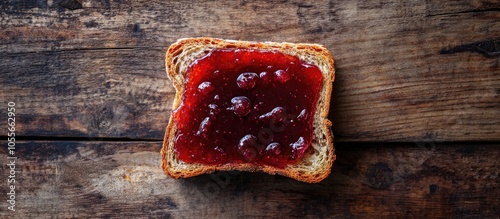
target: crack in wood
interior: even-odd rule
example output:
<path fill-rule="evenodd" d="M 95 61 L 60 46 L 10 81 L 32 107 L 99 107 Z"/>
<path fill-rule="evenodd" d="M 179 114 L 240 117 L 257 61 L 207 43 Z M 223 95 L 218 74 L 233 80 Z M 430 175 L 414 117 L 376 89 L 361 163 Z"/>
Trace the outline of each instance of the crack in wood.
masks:
<path fill-rule="evenodd" d="M 426 17 L 440 16 L 455 15 L 461 14 L 474 13 L 493 12 L 500 12 L 500 8 L 487 8 L 489 9 L 485 9 L 467 10 L 455 12 L 435 13 L 437 14 L 428 14 Z"/>
<path fill-rule="evenodd" d="M 440 54 L 450 54 L 464 52 L 475 52 L 483 54 L 486 57 L 491 58 L 495 57 L 500 56 L 500 39 L 495 39 L 497 40 L 486 40 L 472 43 L 468 44 L 464 44 L 456 46 L 449 48 L 444 48 L 440 50 Z"/>
<path fill-rule="evenodd" d="M 164 139 L 153 138 L 147 139 L 149 138 L 138 138 L 116 137 L 102 137 L 92 136 L 86 137 L 70 136 L 66 137 L 50 136 L 16 136 L 16 140 L 19 141 L 59 141 L 57 142 L 65 141 L 69 141 L 74 142 L 78 141 L 82 142 L 162 142 L 163 140 Z M 8 137 L 6 136 L 0 136 L 0 139 L 5 139 Z"/>
<path fill-rule="evenodd" d="M 13 55 L 34 54 L 47 53 L 68 52 L 89 51 L 105 51 L 126 50 L 147 49 L 162 49 L 166 50 L 167 47 L 163 46 L 136 46 L 132 47 L 105 47 L 85 48 L 75 48 L 61 49 L 57 49 L 42 51 L 37 51 L 9 52 L 5 52 L 4 50 L 4 54 Z"/>

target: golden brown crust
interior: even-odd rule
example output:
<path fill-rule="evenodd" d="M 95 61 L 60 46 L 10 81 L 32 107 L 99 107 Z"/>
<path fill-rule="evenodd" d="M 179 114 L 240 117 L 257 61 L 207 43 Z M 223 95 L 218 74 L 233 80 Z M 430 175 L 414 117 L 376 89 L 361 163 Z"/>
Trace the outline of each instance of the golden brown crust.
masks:
<path fill-rule="evenodd" d="M 326 145 L 327 159 L 317 171 L 310 172 L 305 172 L 301 169 L 297 169 L 291 164 L 282 169 L 270 166 L 257 166 L 250 164 L 239 163 L 218 165 L 190 164 L 183 163 L 179 164 L 180 161 L 176 160 L 173 147 L 173 139 L 175 135 L 176 126 L 173 121 L 173 117 L 171 115 L 166 131 L 163 146 L 161 150 L 162 160 L 162 167 L 166 174 L 174 178 L 183 178 L 190 177 L 215 171 L 228 171 L 232 170 L 247 171 L 258 171 L 286 176 L 303 182 L 314 183 L 321 181 L 330 174 L 331 167 L 336 157 L 335 156 L 333 142 L 333 135 L 330 129 L 332 123 L 327 118 L 332 89 L 332 84 L 335 78 L 334 61 L 330 53 L 322 46 L 315 44 L 304 44 L 261 42 L 256 42 L 225 40 L 211 38 L 188 38 L 179 40 L 170 46 L 166 54 L 166 71 L 176 90 L 176 94 L 173 104 L 173 109 L 175 109 L 180 105 L 184 91 L 184 76 L 185 72 L 180 72 L 178 55 L 186 49 L 199 47 L 208 51 L 215 48 L 237 48 L 267 50 L 276 50 L 287 54 L 296 55 L 298 51 L 306 51 L 308 55 L 312 55 L 326 62 L 325 64 L 326 68 L 322 69 L 324 76 L 324 82 L 321 96 L 324 103 L 321 108 L 318 108 L 315 117 L 320 115 L 320 127 L 313 127 L 323 134 Z M 302 159 L 308 158 L 305 154 Z M 302 59 L 305 57 L 297 56 Z M 177 167 L 183 165 L 182 168 Z"/>

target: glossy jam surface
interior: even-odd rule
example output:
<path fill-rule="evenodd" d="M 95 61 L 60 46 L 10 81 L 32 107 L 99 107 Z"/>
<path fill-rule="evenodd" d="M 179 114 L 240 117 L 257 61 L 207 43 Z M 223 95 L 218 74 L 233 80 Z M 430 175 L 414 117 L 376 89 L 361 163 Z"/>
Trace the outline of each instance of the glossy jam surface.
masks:
<path fill-rule="evenodd" d="M 317 66 L 302 62 L 296 57 L 273 51 L 230 49 L 216 49 L 190 65 L 186 74 L 186 89 L 180 106 L 174 112 L 174 119 L 177 125 L 174 148 L 177 155 L 181 160 L 190 163 L 216 164 L 235 163 L 249 163 L 282 167 L 299 159 L 311 144 L 313 131 L 312 120 L 323 79 L 322 74 Z"/>

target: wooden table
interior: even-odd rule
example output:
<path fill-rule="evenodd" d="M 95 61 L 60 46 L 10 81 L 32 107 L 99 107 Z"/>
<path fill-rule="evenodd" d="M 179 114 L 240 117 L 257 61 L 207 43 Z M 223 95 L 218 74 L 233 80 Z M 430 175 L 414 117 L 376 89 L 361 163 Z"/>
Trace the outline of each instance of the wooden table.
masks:
<path fill-rule="evenodd" d="M 230 1 L 136 1 L 51 0 L 47 1 L 9 1 L 0 3 L 0 127 L 1 137 L 0 162 L 5 167 L 0 169 L 1 218 L 86 218 L 90 217 L 217 218 L 280 218 L 284 217 L 309 218 L 497 218 L 500 214 L 500 4 L 497 0 L 459 1 L 416 0 L 412 1 L 375 0 L 369 1 Z M 174 90 L 165 73 L 164 54 L 169 45 L 180 37 L 207 36 L 243 40 L 323 43 L 332 53 L 336 61 L 336 76 L 329 118 L 333 121 L 337 158 L 330 177 L 318 184 L 306 184 L 283 177 L 259 173 L 225 172 L 179 180 L 169 178 L 161 171 L 159 151 L 171 109 Z M 14 102 L 16 144 L 10 156 L 7 141 L 8 102 Z M 15 212 L 8 209 L 10 168 L 11 156 L 15 157 Z"/>

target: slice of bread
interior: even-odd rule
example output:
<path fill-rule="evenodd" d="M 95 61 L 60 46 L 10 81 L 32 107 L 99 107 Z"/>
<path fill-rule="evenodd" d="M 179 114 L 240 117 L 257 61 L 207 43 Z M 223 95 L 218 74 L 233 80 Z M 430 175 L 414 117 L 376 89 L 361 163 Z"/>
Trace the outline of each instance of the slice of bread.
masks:
<path fill-rule="evenodd" d="M 313 120 L 313 135 L 312 144 L 298 161 L 281 168 L 265 165 L 256 165 L 248 163 L 232 163 L 212 165 L 184 162 L 176 157 L 174 143 L 177 127 L 171 115 L 161 151 L 162 159 L 162 167 L 166 174 L 174 178 L 184 178 L 217 171 L 228 171 L 232 170 L 247 171 L 258 171 L 286 176 L 303 182 L 314 183 L 321 181 L 329 175 L 335 158 L 332 133 L 330 128 L 332 123 L 327 118 L 329 110 L 332 85 L 335 76 L 334 61 L 330 53 L 323 46 L 315 44 L 296 44 L 292 43 L 256 42 L 225 40 L 210 38 L 184 38 L 171 45 L 166 54 L 166 71 L 176 90 L 176 94 L 173 103 L 173 110 L 180 106 L 185 89 L 186 72 L 190 64 L 217 48 L 233 48 L 267 50 L 275 51 L 294 56 L 307 63 L 316 65 L 323 74 L 323 81 Z"/>

